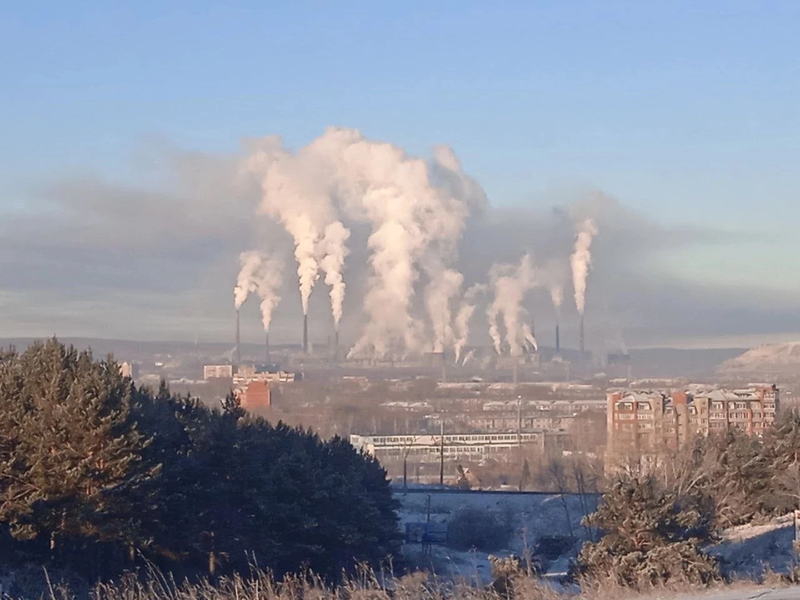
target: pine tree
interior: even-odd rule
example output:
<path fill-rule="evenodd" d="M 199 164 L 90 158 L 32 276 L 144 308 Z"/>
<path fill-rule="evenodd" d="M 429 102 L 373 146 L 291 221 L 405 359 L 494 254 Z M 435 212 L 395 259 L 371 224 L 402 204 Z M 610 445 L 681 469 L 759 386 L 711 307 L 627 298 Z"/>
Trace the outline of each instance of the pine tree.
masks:
<path fill-rule="evenodd" d="M 111 360 L 94 362 L 89 352 L 80 353 L 51 340 L 43 344 L 35 344 L 22 354 L 4 362 L 0 383 L 0 403 L 3 407 L 2 427 L 15 429 L 17 434 L 8 439 L 9 449 L 2 457 L 3 501 L 0 507 L 0 521 L 7 523 L 14 538 L 26 540 L 46 540 L 55 557 L 65 558 L 71 550 L 91 542 L 127 545 L 138 537 L 139 512 L 130 499 L 130 490 L 158 473 L 141 463 L 141 453 L 148 443 L 139 433 L 130 412 L 131 386 L 120 375 L 118 365 Z"/>
<path fill-rule="evenodd" d="M 707 584 L 720 576 L 719 568 L 715 560 L 703 552 L 701 546 L 712 539 L 714 518 L 712 504 L 709 499 L 701 496 L 679 497 L 665 489 L 652 476 L 619 480 L 605 495 L 597 511 L 585 519 L 586 525 L 598 529 L 603 535 L 599 542 L 585 544 L 578 558 L 577 570 L 580 578 L 590 586 L 610 580 L 616 585 L 642 590 L 655 586 L 684 583 Z"/>

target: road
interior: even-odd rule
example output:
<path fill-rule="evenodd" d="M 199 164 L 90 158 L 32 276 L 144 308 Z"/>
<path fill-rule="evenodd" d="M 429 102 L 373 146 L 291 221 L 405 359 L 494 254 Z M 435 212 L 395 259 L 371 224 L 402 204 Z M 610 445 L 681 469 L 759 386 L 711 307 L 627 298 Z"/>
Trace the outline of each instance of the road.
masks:
<path fill-rule="evenodd" d="M 736 589 L 719 590 L 696 594 L 676 594 L 670 595 L 666 593 L 661 593 L 646 597 L 646 600 L 800 600 L 800 586 L 781 588 L 773 588 L 762 586 Z"/>

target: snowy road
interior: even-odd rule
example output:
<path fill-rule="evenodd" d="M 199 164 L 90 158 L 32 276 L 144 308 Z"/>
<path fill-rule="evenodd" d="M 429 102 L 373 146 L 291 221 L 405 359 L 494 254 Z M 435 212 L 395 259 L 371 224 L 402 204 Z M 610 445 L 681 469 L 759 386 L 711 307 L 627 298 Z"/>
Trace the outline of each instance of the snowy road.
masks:
<path fill-rule="evenodd" d="M 753 587 L 743 589 L 731 590 L 722 590 L 699 594 L 675 594 L 677 595 L 660 594 L 646 597 L 646 600 L 800 600 L 800 585 L 795 587 L 783 588 Z"/>

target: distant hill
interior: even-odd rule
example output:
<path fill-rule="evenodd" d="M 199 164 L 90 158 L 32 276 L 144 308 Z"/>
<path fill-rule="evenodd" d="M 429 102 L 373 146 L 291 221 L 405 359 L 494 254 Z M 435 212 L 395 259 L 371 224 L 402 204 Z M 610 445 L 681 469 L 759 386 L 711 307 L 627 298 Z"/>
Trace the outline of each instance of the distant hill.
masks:
<path fill-rule="evenodd" d="M 789 343 L 763 345 L 747 351 L 725 362 L 720 366 L 719 371 L 725 374 L 738 374 L 757 373 L 783 375 L 797 374 L 800 369 L 800 342 L 791 342 Z"/>
<path fill-rule="evenodd" d="M 650 349 L 634 349 L 630 351 L 630 359 L 633 371 L 635 377 L 696 377 L 712 374 L 721 363 L 741 354 L 746 349 L 740 348 L 716 349 L 687 349 L 654 348 Z"/>
<path fill-rule="evenodd" d="M 234 343 L 201 342 L 197 344 L 186 341 L 153 341 L 149 342 L 77 337 L 58 337 L 59 341 L 67 345 L 72 345 L 80 350 L 91 349 L 95 357 L 100 358 L 112 353 L 118 361 L 130 360 L 146 362 L 157 356 L 180 356 L 193 355 L 216 358 L 220 360 L 230 359 L 234 349 Z M 242 358 L 246 360 L 260 359 L 264 352 L 264 344 L 241 343 Z M 13 346 L 18 350 L 24 350 L 33 342 L 35 338 L 0 338 L 0 348 L 7 348 Z M 297 350 L 299 345 L 272 344 L 272 348 L 275 352 L 291 348 Z"/>

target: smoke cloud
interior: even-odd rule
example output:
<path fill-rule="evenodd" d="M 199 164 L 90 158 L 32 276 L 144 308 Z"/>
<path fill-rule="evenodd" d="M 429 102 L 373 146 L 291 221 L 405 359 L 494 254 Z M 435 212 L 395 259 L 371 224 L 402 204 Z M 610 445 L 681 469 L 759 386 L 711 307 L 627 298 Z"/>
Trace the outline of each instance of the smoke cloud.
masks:
<path fill-rule="evenodd" d="M 486 342 L 488 326 L 474 319 L 475 313 L 495 312 L 493 345 L 505 354 L 511 351 L 502 310 L 467 298 L 467 282 L 485 282 L 493 263 L 515 263 L 526 250 L 535 261 L 541 293 L 527 292 L 521 305 L 537 317 L 536 335 L 549 337 L 554 324 L 538 316 L 560 306 L 563 340 L 575 340 L 579 306 L 594 305 L 590 345 L 619 347 L 619 333 L 633 348 L 646 345 L 727 344 L 798 331 L 798 292 L 782 280 L 768 290 L 763 272 L 749 283 L 754 292 L 743 297 L 741 284 L 723 278 L 730 256 L 778 261 L 772 237 L 755 231 L 725 231 L 697 224 L 662 226 L 607 195 L 587 189 L 531 198 L 531 208 L 487 208 L 480 186 L 463 173 L 453 152 L 441 146 L 428 157 L 417 158 L 390 144 L 368 140 L 354 130 L 329 130 L 306 147 L 287 150 L 279 138 L 256 139 L 235 155 L 218 156 L 159 146 L 142 149 L 159 153 L 145 162 L 157 169 L 144 188 L 89 175 L 23 186 L 18 190 L 30 210 L 7 209 L 0 219 L 4 282 L 2 321 L 7 335 L 43 335 L 53 332 L 141 339 L 230 338 L 230 284 L 232 267 L 242 250 L 261 247 L 266 239 L 279 253 L 286 272 L 277 294 L 284 298 L 271 315 L 271 338 L 297 342 L 303 310 L 328 317 L 340 327 L 342 344 L 363 341 L 362 356 L 410 356 L 442 345 L 463 360 L 467 346 Z M 239 307 L 256 289 L 244 264 L 233 301 Z M 589 233 L 587 268 L 572 271 L 572 254 Z M 708 278 L 680 274 L 688 256 L 698 256 L 698 268 L 708 268 Z M 445 272 L 463 274 L 460 290 L 453 295 L 441 281 Z M 583 302 L 564 304 L 563 296 L 582 284 Z M 592 299 L 586 297 L 586 277 L 572 280 L 578 272 L 592 273 Z M 308 291 L 324 277 L 330 296 Z M 524 314 L 519 312 L 517 340 L 524 347 Z M 285 302 L 296 295 L 301 281 L 306 302 Z M 140 275 L 133 281 L 118 264 L 127 264 Z M 448 299 L 449 318 L 441 301 L 430 300 L 443 294 Z M 25 251 L 25 266 L 8 258 Z M 595 229 L 582 227 L 588 217 Z"/>
<path fill-rule="evenodd" d="M 541 284 L 534 269 L 530 255 L 524 254 L 518 265 L 495 264 L 490 271 L 490 277 L 494 298 L 487 310 L 490 336 L 497 355 L 503 354 L 503 347 L 500 330 L 499 321 L 501 315 L 505 332 L 505 340 L 509 356 L 519 356 L 522 352 L 522 343 L 528 342 L 537 347 L 529 326 L 522 321 L 529 316 L 523 305 L 526 294 L 535 287 Z"/>
<path fill-rule="evenodd" d="M 531 328 L 529 324 L 526 322 L 522 324 L 523 338 L 533 351 L 538 351 L 538 344 L 535 338 Z"/>
<path fill-rule="evenodd" d="M 432 347 L 432 352 L 444 352 L 446 347 L 452 346 L 455 341 L 451 304 L 460 292 L 463 281 L 463 274 L 451 269 L 445 269 L 436 279 L 432 279 L 425 292 L 427 310 L 432 324 L 434 337 Z"/>
<path fill-rule="evenodd" d="M 598 232 L 593 219 L 585 219 L 579 224 L 575 241 L 573 253 L 570 260 L 572 271 L 575 302 L 578 311 L 582 316 L 585 311 L 585 300 L 587 279 L 592 260 L 590 249 L 594 237 Z"/>
<path fill-rule="evenodd" d="M 342 317 L 346 286 L 343 275 L 345 260 L 349 253 L 346 243 L 350 236 L 350 232 L 339 220 L 327 225 L 320 247 L 320 266 L 325 273 L 325 282 L 330 288 L 330 301 L 335 330 L 339 331 L 339 325 Z"/>
<path fill-rule="evenodd" d="M 456 339 L 454 344 L 455 362 L 459 362 L 463 349 L 467 345 L 470 331 L 469 326 L 470 321 L 477 307 L 476 302 L 477 297 L 485 293 L 488 289 L 485 284 L 475 284 L 466 291 L 455 318 L 454 329 Z"/>
<path fill-rule="evenodd" d="M 281 261 L 275 257 L 268 256 L 262 258 L 261 263 L 255 277 L 256 283 L 256 292 L 260 300 L 260 309 L 263 327 L 265 332 L 269 332 L 273 312 L 281 299 L 279 292 L 282 281 L 283 265 Z"/>
<path fill-rule="evenodd" d="M 260 300 L 260 309 L 263 326 L 265 331 L 269 331 L 273 312 L 280 300 L 279 292 L 282 282 L 283 264 L 278 258 L 266 255 L 254 250 L 241 253 L 239 258 L 240 270 L 234 290 L 234 303 L 237 310 L 241 308 L 251 293 L 257 294 Z"/>
<path fill-rule="evenodd" d="M 279 137 L 271 136 L 255 142 L 245 165 L 245 171 L 256 174 L 260 179 L 262 193 L 261 212 L 281 223 L 294 240 L 295 256 L 303 314 L 307 316 L 309 299 L 322 267 L 326 274 L 326 281 L 331 287 L 331 306 L 337 327 L 345 290 L 342 271 L 347 251 L 345 244 L 350 233 L 337 218 L 331 195 L 332 191 L 329 167 L 324 157 L 319 154 L 315 145 L 311 144 L 294 154 L 285 149 Z"/>
<path fill-rule="evenodd" d="M 425 324 L 411 314 L 416 285 L 423 274 L 428 281 L 426 297 L 430 321 L 434 330 L 432 347 L 443 347 L 452 336 L 450 301 L 461 284 L 461 276 L 452 267 L 456 257 L 456 248 L 471 208 L 480 204 L 485 196 L 479 186 L 461 170 L 461 166 L 451 149 L 443 147 L 436 148 L 431 161 L 409 156 L 404 150 L 392 144 L 369 140 L 356 130 L 331 128 L 320 138 L 311 144 L 332 170 L 336 193 L 342 202 L 342 211 L 350 218 L 372 226 L 367 242 L 371 272 L 364 299 L 364 308 L 369 320 L 349 355 L 379 358 L 417 353 L 425 347 Z"/>
<path fill-rule="evenodd" d="M 241 253 L 239 259 L 240 265 L 240 269 L 234 291 L 234 302 L 236 310 L 240 309 L 250 294 L 256 291 L 257 287 L 256 275 L 261 265 L 262 259 L 261 255 L 255 251 L 247 251 Z"/>

